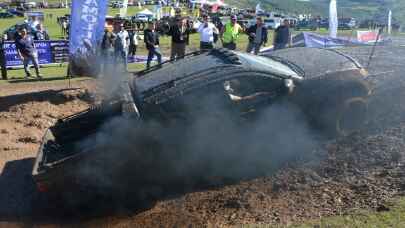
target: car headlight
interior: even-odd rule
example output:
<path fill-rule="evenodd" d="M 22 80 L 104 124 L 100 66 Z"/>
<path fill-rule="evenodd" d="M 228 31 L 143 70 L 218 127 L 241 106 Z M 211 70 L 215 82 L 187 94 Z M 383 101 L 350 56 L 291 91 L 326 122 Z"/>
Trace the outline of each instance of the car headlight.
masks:
<path fill-rule="evenodd" d="M 294 82 L 292 79 L 284 79 L 284 85 L 288 88 L 294 88 L 295 87 Z"/>

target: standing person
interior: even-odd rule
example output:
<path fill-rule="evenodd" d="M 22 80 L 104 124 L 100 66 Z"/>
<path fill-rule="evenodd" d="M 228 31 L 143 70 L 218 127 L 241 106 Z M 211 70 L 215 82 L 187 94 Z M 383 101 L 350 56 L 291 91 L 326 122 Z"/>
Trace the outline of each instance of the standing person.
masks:
<path fill-rule="evenodd" d="M 283 49 L 287 47 L 287 45 L 291 43 L 291 34 L 289 28 L 289 21 L 284 19 L 283 24 L 284 25 L 280 25 L 275 31 L 273 46 L 274 44 L 274 50 Z"/>
<path fill-rule="evenodd" d="M 125 29 L 122 23 L 121 23 L 114 25 L 114 32 L 116 36 L 115 44 L 114 45 L 114 49 L 115 63 L 123 63 L 125 68 L 126 70 L 127 68 L 127 62 L 128 64 L 127 57 L 128 59 L 129 42 L 130 42 L 128 33 Z"/>
<path fill-rule="evenodd" d="M 187 25 L 187 21 L 183 18 L 177 18 L 176 21 L 176 25 L 172 26 L 170 29 L 169 34 L 172 36 L 171 55 L 170 59 L 173 60 L 180 57 L 184 56 L 186 52 L 186 47 L 189 43 L 189 39 L 190 29 Z"/>
<path fill-rule="evenodd" d="M 49 40 L 50 38 L 46 30 L 43 29 L 43 25 L 42 24 L 38 24 L 36 27 L 36 29 L 34 39 L 37 40 Z"/>
<path fill-rule="evenodd" d="M 61 25 L 62 31 L 62 35 L 65 39 L 67 34 L 68 21 L 67 23 L 66 19 L 63 18 L 62 21 Z"/>
<path fill-rule="evenodd" d="M 203 17 L 203 21 L 197 30 L 199 34 L 200 32 L 200 49 L 204 51 L 205 50 L 209 50 L 214 48 L 214 33 L 219 34 L 219 32 L 218 30 L 213 23 L 209 22 L 209 17 L 208 15 L 204 15 Z"/>
<path fill-rule="evenodd" d="M 221 38 L 223 46 L 223 47 L 231 50 L 235 50 L 236 48 L 236 46 L 240 33 L 244 31 L 243 30 L 241 26 L 237 23 L 237 17 L 236 15 L 232 15 L 231 17 L 231 21 L 224 26 L 221 32 Z"/>
<path fill-rule="evenodd" d="M 106 29 L 102 40 L 101 47 L 101 52 L 103 64 L 103 73 L 106 74 L 108 73 L 107 70 L 109 67 L 110 64 L 111 66 L 113 61 L 112 61 L 114 53 L 114 47 L 116 36 L 116 35 L 107 29 Z"/>
<path fill-rule="evenodd" d="M 7 80 L 8 79 L 7 74 L 6 61 L 5 56 L 5 52 L 3 44 L 7 40 L 2 37 L 0 37 L 0 64 L 1 72 L 1 76 L 3 80 Z"/>
<path fill-rule="evenodd" d="M 247 32 L 249 39 L 249 43 L 247 48 L 247 52 L 250 53 L 253 51 L 256 56 L 259 52 L 262 45 L 266 45 L 266 44 L 268 40 L 267 35 L 268 37 L 268 31 L 266 27 L 263 23 L 263 19 L 261 17 L 257 17 L 256 22 L 256 24 L 248 28 Z"/>
<path fill-rule="evenodd" d="M 32 36 L 30 36 L 25 28 L 20 28 L 19 33 L 19 35 L 15 42 L 18 54 L 23 62 L 24 68 L 24 70 L 26 74 L 25 78 L 31 77 L 31 74 L 29 68 L 29 61 L 32 61 L 33 65 L 34 65 L 37 77 L 37 78 L 41 79 L 43 77 L 40 73 L 38 59 L 38 53 L 34 45 L 34 42 Z"/>
<path fill-rule="evenodd" d="M 137 30 L 135 28 L 132 33 L 130 35 L 130 42 L 129 51 L 128 55 L 134 57 L 135 57 L 138 45 L 139 45 L 139 41 L 140 37 L 138 34 Z"/>
<path fill-rule="evenodd" d="M 156 56 L 158 61 L 158 64 L 161 64 L 162 60 L 162 56 L 159 49 L 159 37 L 157 32 L 155 31 L 156 27 L 155 23 L 153 21 L 149 21 L 151 22 L 148 22 L 148 27 L 144 32 L 144 40 L 146 47 L 148 51 L 148 55 L 146 67 L 148 70 L 150 67 L 151 61 L 153 60 L 154 56 Z"/>

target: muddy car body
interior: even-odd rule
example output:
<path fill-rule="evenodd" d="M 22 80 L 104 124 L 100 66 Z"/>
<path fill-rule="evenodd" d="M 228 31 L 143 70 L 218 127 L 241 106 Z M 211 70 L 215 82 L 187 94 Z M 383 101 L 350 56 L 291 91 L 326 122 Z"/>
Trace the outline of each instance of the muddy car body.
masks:
<path fill-rule="evenodd" d="M 203 53 L 192 53 L 177 61 L 169 61 L 136 74 L 134 78 L 123 83 L 116 95 L 99 105 L 77 114 L 60 120 L 45 133 L 33 170 L 33 176 L 40 190 L 50 192 L 54 189 L 64 189 L 68 186 L 83 185 L 86 189 L 91 184 L 78 176 L 77 171 L 89 163 L 96 163 L 100 166 L 106 165 L 110 161 L 98 162 L 106 154 L 92 147 L 78 148 L 76 144 L 97 133 L 110 120 L 123 117 L 131 119 L 136 123 L 156 121 L 169 128 L 175 123 L 187 123 L 196 118 L 211 116 L 245 122 L 248 129 L 250 120 L 254 121 L 260 111 L 271 107 L 275 103 L 290 103 L 300 108 L 312 125 L 329 135 L 346 134 L 353 130 L 351 125 L 360 123 L 369 93 L 368 85 L 364 81 L 364 73 L 361 66 L 350 57 L 333 50 L 298 48 L 258 56 L 219 49 Z M 139 158 L 122 157 L 127 155 L 117 155 L 119 160 L 132 170 L 124 173 L 142 173 L 142 183 L 157 180 L 147 174 L 147 166 L 138 165 Z M 346 115 L 357 116 L 355 123 L 350 123 L 347 129 L 343 123 Z M 335 65 L 322 66 L 321 59 L 330 59 Z M 293 53 L 305 52 L 309 57 L 303 58 Z M 122 179 L 125 174 L 107 174 L 111 176 L 117 175 Z M 235 88 L 240 92 L 236 95 L 231 93 Z M 168 170 L 161 170 L 160 174 L 168 172 Z M 236 101 L 233 96 L 240 97 Z M 165 181 L 171 180 L 165 176 Z M 115 187 L 115 183 L 108 186 Z M 210 106 L 206 105 L 209 100 Z M 89 173 L 90 179 L 93 174 Z M 124 178 L 127 182 L 128 176 Z"/>

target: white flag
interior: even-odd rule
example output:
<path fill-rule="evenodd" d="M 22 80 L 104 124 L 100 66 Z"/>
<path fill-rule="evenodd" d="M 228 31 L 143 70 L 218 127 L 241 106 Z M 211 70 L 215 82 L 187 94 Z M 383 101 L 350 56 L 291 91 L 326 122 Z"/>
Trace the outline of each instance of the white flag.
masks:
<path fill-rule="evenodd" d="M 259 2 L 256 6 L 255 13 L 256 15 L 264 10 L 261 9 L 260 3 Z"/>
<path fill-rule="evenodd" d="M 329 18 L 329 33 L 330 37 L 335 38 L 337 37 L 338 22 L 337 11 L 337 4 L 336 0 L 332 0 L 330 1 Z"/>
<path fill-rule="evenodd" d="M 123 0 L 123 6 L 120 10 L 120 16 L 122 17 L 126 17 L 128 5 L 128 0 Z"/>
<path fill-rule="evenodd" d="M 388 34 L 391 34 L 392 28 L 392 12 L 390 9 L 388 16 Z"/>

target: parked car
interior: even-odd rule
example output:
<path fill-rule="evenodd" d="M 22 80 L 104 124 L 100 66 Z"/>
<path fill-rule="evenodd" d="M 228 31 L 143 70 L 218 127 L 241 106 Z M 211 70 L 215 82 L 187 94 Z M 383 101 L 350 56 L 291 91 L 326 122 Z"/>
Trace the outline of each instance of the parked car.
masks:
<path fill-rule="evenodd" d="M 10 8 L 12 9 L 8 9 L 7 12 L 16 16 L 20 17 L 24 17 L 24 13 L 25 11 L 21 8 Z"/>
<path fill-rule="evenodd" d="M 265 25 L 268 29 L 274 29 L 278 28 L 281 24 L 281 18 L 265 18 L 263 21 Z"/>
<path fill-rule="evenodd" d="M 145 5 L 156 5 L 157 3 L 157 1 L 153 0 L 146 0 L 144 1 Z"/>
<path fill-rule="evenodd" d="M 133 77 L 122 83 L 115 95 L 105 100 L 101 104 L 62 119 L 47 130 L 43 138 L 33 169 L 32 175 L 40 191 L 51 195 L 73 194 L 78 191 L 82 197 L 86 191 L 91 195 L 110 193 L 114 194 L 122 187 L 128 191 L 134 191 L 144 185 L 164 183 L 168 186 L 180 178 L 184 177 L 183 173 L 171 176 L 179 166 L 176 162 L 184 161 L 182 155 L 178 155 L 177 147 L 185 146 L 183 155 L 187 155 L 187 143 L 183 140 L 190 131 L 186 129 L 198 119 L 217 120 L 218 124 L 213 128 L 201 126 L 205 130 L 199 135 L 215 135 L 217 131 L 225 127 L 224 123 L 234 123 L 248 133 L 263 114 L 272 109 L 276 116 L 284 115 L 279 110 L 280 105 L 292 105 L 302 111 L 301 118 L 306 119 L 312 128 L 326 135 L 347 134 L 360 128 L 364 120 L 366 102 L 370 90 L 362 72 L 362 68 L 355 60 L 334 50 L 307 48 L 291 48 L 260 56 L 220 49 L 204 52 L 192 53 L 177 61 L 169 61 L 137 73 Z M 140 132 L 136 139 L 140 144 L 136 144 L 132 135 L 120 134 L 118 138 L 124 142 L 110 142 L 118 144 L 127 144 L 129 151 L 108 151 L 103 147 L 105 140 L 114 136 L 109 134 L 99 134 L 104 129 L 121 128 L 115 124 L 122 120 L 128 120 L 124 126 L 131 132 Z M 201 174 L 207 173 L 207 169 L 197 169 L 204 161 L 198 157 L 190 162 L 187 171 L 194 180 Z M 161 146 L 156 139 L 164 130 L 169 130 L 170 134 L 161 136 L 169 142 L 169 147 Z M 199 142 L 205 139 L 194 136 L 192 141 Z M 165 159 L 155 160 L 160 153 Z M 262 127 L 270 122 L 261 122 Z M 266 134 L 265 139 L 274 136 Z"/>
<path fill-rule="evenodd" d="M 152 19 L 152 16 L 145 15 L 141 14 L 137 14 L 139 15 L 136 15 L 132 17 L 132 21 L 136 22 L 140 21 L 138 22 L 147 22 Z"/>
<path fill-rule="evenodd" d="M 318 25 L 317 21 L 315 20 L 303 20 L 299 21 L 295 27 L 296 30 L 311 30 L 313 31 L 317 29 Z"/>
<path fill-rule="evenodd" d="M 28 23 L 19 23 L 21 24 L 16 24 L 10 27 L 3 32 L 3 33 L 7 35 L 7 39 L 10 40 L 14 40 L 17 32 L 19 28 L 20 28 L 24 27 L 27 31 L 29 33 L 33 34 L 35 32 L 35 28 L 31 27 Z"/>
<path fill-rule="evenodd" d="M 340 18 L 338 21 L 338 29 L 347 30 L 348 30 L 352 29 L 356 27 L 356 20 L 353 18 Z"/>
<path fill-rule="evenodd" d="M 37 3 L 35 2 L 27 2 L 23 4 L 24 8 L 28 9 L 35 8 L 37 7 Z"/>
<path fill-rule="evenodd" d="M 117 2 L 112 2 L 111 5 L 112 8 L 123 8 L 123 2 L 115 1 Z"/>
<path fill-rule="evenodd" d="M 8 12 L 1 12 L 0 14 L 0 18 L 12 18 L 16 16 Z"/>

